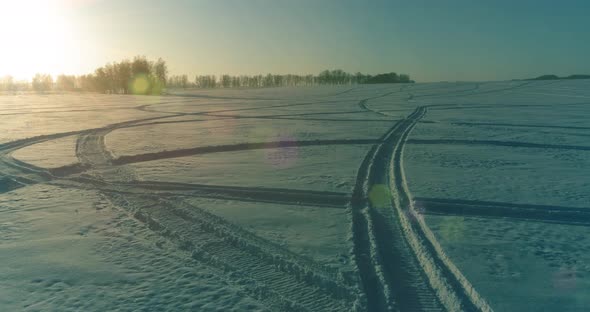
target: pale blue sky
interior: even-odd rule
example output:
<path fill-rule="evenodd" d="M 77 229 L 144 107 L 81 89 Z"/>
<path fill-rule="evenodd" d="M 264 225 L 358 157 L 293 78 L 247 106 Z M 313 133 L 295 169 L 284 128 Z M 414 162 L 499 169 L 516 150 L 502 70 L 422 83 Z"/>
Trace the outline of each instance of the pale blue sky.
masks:
<path fill-rule="evenodd" d="M 323 69 L 339 68 L 351 72 L 376 73 L 393 71 L 410 74 L 416 81 L 495 80 L 530 77 L 548 73 L 563 75 L 575 73 L 590 73 L 590 28 L 587 21 L 590 14 L 590 1 L 516 1 L 469 1 L 465 0 L 431 1 L 413 1 L 292 0 L 124 0 L 55 0 L 61 2 L 76 32 L 70 38 L 79 49 L 78 65 L 62 71 L 84 72 L 110 61 L 141 54 L 153 58 L 161 56 L 168 62 L 172 74 L 203 74 L 316 73 Z"/>

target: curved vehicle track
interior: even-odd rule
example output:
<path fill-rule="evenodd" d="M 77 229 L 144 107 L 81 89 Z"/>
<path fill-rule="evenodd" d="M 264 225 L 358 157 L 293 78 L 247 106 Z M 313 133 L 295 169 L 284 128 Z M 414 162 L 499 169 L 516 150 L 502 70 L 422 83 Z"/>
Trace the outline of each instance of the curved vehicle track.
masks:
<path fill-rule="evenodd" d="M 367 307 L 369 311 L 441 311 L 443 308 L 417 260 L 401 226 L 393 201 L 388 190 L 389 178 L 387 171 L 393 150 L 399 143 L 405 131 L 415 124 L 423 114 L 420 108 L 409 116 L 392 127 L 384 136 L 381 143 L 374 146 L 365 159 L 359 172 L 352 202 L 354 253 L 363 283 L 364 291 L 367 296 Z"/>
<path fill-rule="evenodd" d="M 370 311 L 387 311 L 391 310 L 410 311 L 490 311 L 491 309 L 461 273 L 448 258 L 423 220 L 422 216 L 414 209 L 403 171 L 403 148 L 409 134 L 414 126 L 426 113 L 426 107 L 418 107 L 415 111 L 388 131 L 380 144 L 373 147 L 364 162 L 359 173 L 352 203 L 354 248 L 355 258 L 359 267 L 367 300 L 367 306 Z"/>

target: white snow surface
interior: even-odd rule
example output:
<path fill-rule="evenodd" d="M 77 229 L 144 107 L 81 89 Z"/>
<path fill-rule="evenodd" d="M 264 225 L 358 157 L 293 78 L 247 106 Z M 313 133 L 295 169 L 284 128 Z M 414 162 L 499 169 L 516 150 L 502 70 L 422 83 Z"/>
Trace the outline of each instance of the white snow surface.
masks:
<path fill-rule="evenodd" d="M 56 168 L 71 165 L 77 163 L 78 159 L 76 156 L 76 136 L 69 136 L 63 138 L 52 140 L 37 144 L 31 145 L 15 151 L 12 155 L 15 159 L 40 167 L 47 168 Z"/>
<path fill-rule="evenodd" d="M 180 90 L 166 96 L 154 97 L 70 93 L 0 95 L 0 254 L 0 311 L 192 310 L 197 311 L 361 311 L 381 308 L 365 289 L 391 293 L 383 295 L 399 310 L 427 309 L 449 300 L 430 288 L 437 301 L 409 303 L 400 298 L 383 267 L 372 268 L 383 287 L 375 290 L 364 276 L 363 261 L 378 254 L 377 246 L 365 246 L 372 254 L 363 254 L 359 244 L 370 244 L 364 237 L 383 239 L 382 233 L 373 234 L 373 219 L 364 228 L 355 227 L 356 190 L 370 190 L 364 203 L 399 206 L 398 194 L 382 194 L 396 187 L 381 187 L 389 181 L 364 180 L 362 164 L 374 145 L 384 148 L 384 134 L 411 116 L 417 107 L 426 107 L 426 113 L 402 142 L 403 159 L 404 177 L 411 198 L 448 258 L 495 311 L 549 310 L 580 311 L 590 305 L 590 238 L 586 235 L 590 221 L 590 80 L 566 81 L 473 82 L 250 89 Z M 390 237 L 392 245 L 412 241 L 410 237 Z M 369 169 L 388 163 L 389 159 L 376 159 Z"/>

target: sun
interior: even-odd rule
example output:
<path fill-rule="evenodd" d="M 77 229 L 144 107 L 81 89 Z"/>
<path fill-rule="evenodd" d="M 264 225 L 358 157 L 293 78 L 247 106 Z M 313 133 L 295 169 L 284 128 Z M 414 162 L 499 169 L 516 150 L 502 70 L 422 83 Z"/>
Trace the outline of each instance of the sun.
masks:
<path fill-rule="evenodd" d="M 0 13 L 0 76 L 11 75 L 17 79 L 29 79 L 36 73 L 46 73 L 54 75 L 69 71 L 78 57 L 73 42 L 75 31 L 69 20 L 63 5 L 64 1 L 38 0 L 12 0 L 2 2 Z"/>

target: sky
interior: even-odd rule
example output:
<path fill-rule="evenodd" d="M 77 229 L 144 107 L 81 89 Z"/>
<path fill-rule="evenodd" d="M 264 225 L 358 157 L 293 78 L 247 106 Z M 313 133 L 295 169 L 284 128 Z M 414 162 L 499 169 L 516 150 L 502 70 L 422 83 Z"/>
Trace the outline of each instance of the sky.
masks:
<path fill-rule="evenodd" d="M 418 82 L 445 81 L 480 81 L 535 77 L 544 74 L 590 74 L 590 28 L 587 23 L 590 12 L 590 1 L 505 0 L 485 1 L 450 0 L 445 1 L 431 0 L 372 0 L 362 1 L 340 0 L 23 0 L 0 0 L 0 76 L 10 74 L 20 79 L 30 78 L 36 72 L 56 74 L 81 74 L 90 72 L 106 63 L 142 54 L 152 59 L 161 57 L 167 61 L 171 74 L 248 74 L 280 73 L 315 74 L 326 68 L 373 74 L 387 72 L 407 73 Z"/>

